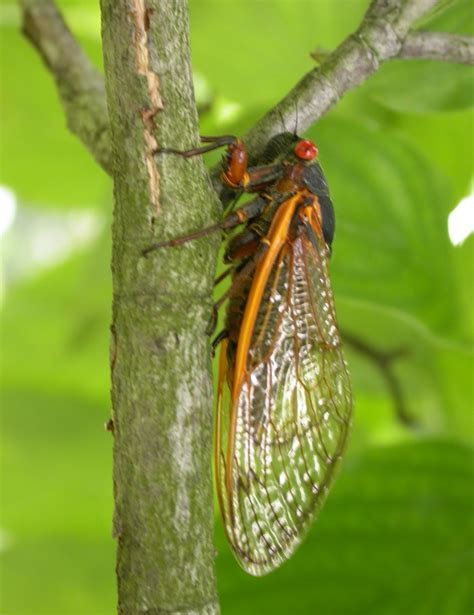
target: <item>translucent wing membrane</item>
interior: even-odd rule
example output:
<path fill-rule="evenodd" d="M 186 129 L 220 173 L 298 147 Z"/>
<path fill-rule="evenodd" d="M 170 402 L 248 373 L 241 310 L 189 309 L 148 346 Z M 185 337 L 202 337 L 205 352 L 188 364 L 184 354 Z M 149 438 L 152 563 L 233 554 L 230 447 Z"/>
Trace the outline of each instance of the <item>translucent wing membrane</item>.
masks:
<path fill-rule="evenodd" d="M 309 238 L 303 226 L 295 240 L 285 242 L 279 253 L 266 283 L 261 302 L 255 314 L 254 327 L 243 373 L 236 375 L 234 351 L 227 344 L 221 348 L 216 439 L 216 468 L 219 500 L 228 538 L 242 567 L 251 574 L 260 575 L 267 573 L 289 558 L 301 541 L 323 501 L 344 449 L 351 415 L 351 396 L 350 381 L 341 346 L 327 269 L 328 249 L 322 240 Z M 232 389 L 236 377 L 240 383 L 237 394 Z"/>

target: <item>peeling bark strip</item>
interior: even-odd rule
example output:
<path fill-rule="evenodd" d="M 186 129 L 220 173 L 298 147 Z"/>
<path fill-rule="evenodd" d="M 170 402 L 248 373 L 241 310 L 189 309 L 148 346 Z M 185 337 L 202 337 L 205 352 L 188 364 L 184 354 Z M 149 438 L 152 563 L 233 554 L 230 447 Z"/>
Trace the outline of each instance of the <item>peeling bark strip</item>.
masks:
<path fill-rule="evenodd" d="M 145 158 L 149 179 L 149 192 L 155 215 L 159 214 L 159 173 L 154 158 L 154 153 L 158 146 L 154 133 L 155 129 L 154 116 L 164 107 L 160 95 L 159 75 L 151 70 L 148 46 L 148 32 L 150 24 L 150 9 L 145 7 L 145 0 L 132 0 L 135 29 L 134 38 L 134 44 L 136 55 L 136 72 L 146 78 L 150 107 L 142 112 L 142 118 L 144 126 L 144 141 L 146 145 Z"/>

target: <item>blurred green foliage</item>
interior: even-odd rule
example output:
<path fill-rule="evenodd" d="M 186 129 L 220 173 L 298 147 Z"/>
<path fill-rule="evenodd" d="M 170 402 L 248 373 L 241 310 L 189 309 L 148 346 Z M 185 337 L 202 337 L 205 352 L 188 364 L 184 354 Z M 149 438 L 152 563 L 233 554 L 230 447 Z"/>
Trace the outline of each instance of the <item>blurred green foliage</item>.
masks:
<path fill-rule="evenodd" d="M 407 354 L 394 365 L 408 411 L 417 421 L 417 428 L 404 427 L 394 414 L 393 403 L 377 365 L 348 348 L 357 402 L 351 445 L 341 475 L 306 543 L 286 566 L 263 580 L 245 576 L 233 561 L 217 522 L 218 576 L 224 613 L 276 613 L 461 615 L 473 611 L 472 580 L 473 381 L 473 236 L 454 248 L 447 235 L 447 215 L 470 190 L 473 166 L 473 68 L 428 62 L 393 62 L 345 99 L 308 133 L 318 144 L 338 215 L 332 274 L 341 327 L 383 350 L 403 348 Z M 35 53 L 20 36 L 16 5 L 1 3 L 1 22 L 3 127 L 1 183 L 15 192 L 23 220 L 55 210 L 60 216 L 87 209 L 103 222 L 101 234 L 48 267 L 33 265 L 20 276 L 8 277 L 9 266 L 33 255 L 21 227 L 5 236 L 2 320 L 2 612 L 9 615 L 105 615 L 114 611 L 114 544 L 111 538 L 111 437 L 101 429 L 109 415 L 108 332 L 111 299 L 110 254 L 111 182 L 68 132 L 52 81 Z M 202 133 L 243 133 L 314 64 L 309 55 L 314 48 L 331 50 L 357 25 L 367 4 L 363 0 L 240 1 L 191 0 L 192 49 L 198 99 L 203 108 Z M 62 0 L 66 18 L 96 64 L 101 65 L 99 13 L 95 0 Z M 474 9 L 470 0 L 449 1 L 422 27 L 473 34 Z"/>

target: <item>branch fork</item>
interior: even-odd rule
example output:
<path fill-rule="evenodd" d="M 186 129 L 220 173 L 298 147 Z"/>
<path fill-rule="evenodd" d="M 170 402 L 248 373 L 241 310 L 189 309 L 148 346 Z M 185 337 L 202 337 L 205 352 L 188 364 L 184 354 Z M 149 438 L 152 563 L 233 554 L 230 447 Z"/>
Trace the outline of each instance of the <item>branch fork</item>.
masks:
<path fill-rule="evenodd" d="M 292 130 L 295 123 L 295 109 L 299 108 L 298 124 L 303 131 L 323 116 L 347 91 L 357 86 L 378 70 L 381 63 L 390 59 L 433 60 L 474 65 L 474 38 L 453 34 L 410 30 L 413 24 L 437 4 L 437 0 L 373 0 L 358 30 L 347 38 L 336 50 L 324 57 L 322 64 L 308 73 L 296 86 L 247 133 L 245 140 L 252 158 L 258 157 L 269 138 L 281 130 L 282 122 Z M 113 165 L 103 79 L 87 58 L 65 23 L 52 0 L 19 0 L 23 15 L 23 32 L 37 49 L 55 78 L 71 131 L 79 137 L 106 172 L 111 173 Z M 147 146 L 146 162 L 150 176 L 150 192 L 153 202 L 157 201 L 158 182 L 149 153 L 153 140 L 153 115 L 164 107 L 158 93 L 159 76 L 149 68 L 147 32 L 150 27 L 151 15 L 143 0 L 132 0 L 136 28 L 137 70 L 147 78 L 151 109 L 143 114 Z"/>

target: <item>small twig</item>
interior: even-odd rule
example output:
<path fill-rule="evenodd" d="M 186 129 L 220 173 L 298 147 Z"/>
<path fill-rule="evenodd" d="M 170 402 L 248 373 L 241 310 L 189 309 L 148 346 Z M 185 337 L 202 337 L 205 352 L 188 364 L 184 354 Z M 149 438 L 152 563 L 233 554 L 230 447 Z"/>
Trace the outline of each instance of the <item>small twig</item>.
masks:
<path fill-rule="evenodd" d="M 393 401 L 396 415 L 403 424 L 410 426 L 416 426 L 416 421 L 407 410 L 404 400 L 401 385 L 393 370 L 393 363 L 399 359 L 406 357 L 409 353 L 408 349 L 404 348 L 399 348 L 388 351 L 382 350 L 371 345 L 363 339 L 346 332 L 342 332 L 343 339 L 358 352 L 364 355 L 376 364 L 380 371 L 384 379 Z"/>
<path fill-rule="evenodd" d="M 470 37 L 446 33 L 419 31 L 409 33 L 405 39 L 398 57 L 404 59 L 413 59 L 434 60 L 446 62 L 451 62 L 470 65 L 474 65 L 474 38 Z"/>
<path fill-rule="evenodd" d="M 330 51 L 319 46 L 318 46 L 309 53 L 310 57 L 314 60 L 317 65 L 321 65 L 328 59 L 331 54 L 331 52 Z"/>
<path fill-rule="evenodd" d="M 114 434 L 114 430 L 115 426 L 114 427 L 114 422 L 113 418 L 109 418 L 104 424 L 104 430 L 113 434 Z"/>
<path fill-rule="evenodd" d="M 55 78 L 59 93 L 65 112 L 69 129 L 80 138 L 86 147 L 106 172 L 110 174 L 112 170 L 112 155 L 103 76 L 95 68 L 89 60 L 65 23 L 62 16 L 52 0 L 20 0 L 23 17 L 23 32 L 39 52 L 46 65 Z"/>
<path fill-rule="evenodd" d="M 474 65 L 474 37 L 441 32 L 417 31 L 413 31 L 408 33 L 396 58 L 410 60 L 432 60 L 470 65 Z M 328 50 L 317 47 L 310 54 L 317 64 L 320 65 L 331 55 Z"/>

